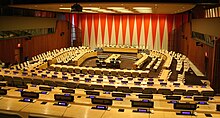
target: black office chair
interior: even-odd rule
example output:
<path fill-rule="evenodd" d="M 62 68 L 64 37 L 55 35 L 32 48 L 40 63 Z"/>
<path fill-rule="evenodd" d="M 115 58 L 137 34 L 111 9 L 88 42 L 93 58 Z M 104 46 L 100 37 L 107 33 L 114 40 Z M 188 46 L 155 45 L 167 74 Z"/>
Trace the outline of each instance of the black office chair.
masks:
<path fill-rule="evenodd" d="M 181 89 L 174 89 L 173 92 L 174 95 L 184 95 L 186 91 L 187 90 Z"/>
<path fill-rule="evenodd" d="M 78 84 L 76 83 L 70 82 L 66 82 L 66 87 L 69 88 L 74 88 L 74 89 L 78 87 Z"/>
<path fill-rule="evenodd" d="M 105 85 L 104 84 L 103 90 L 106 91 L 112 91 L 110 92 L 115 91 L 117 90 L 115 86 Z"/>
<path fill-rule="evenodd" d="M 103 86 L 101 85 L 91 85 L 91 87 L 90 85 L 91 89 L 96 90 L 103 90 Z"/>
<path fill-rule="evenodd" d="M 143 94 L 156 94 L 157 93 L 157 89 L 155 88 L 146 88 L 143 90 Z"/>
<path fill-rule="evenodd" d="M 143 92 L 143 88 L 139 87 L 131 87 L 130 90 L 134 93 L 142 93 Z"/>
<path fill-rule="evenodd" d="M 118 86 L 117 89 L 117 91 L 121 92 L 130 93 L 132 92 L 129 87 L 122 86 Z"/>
<path fill-rule="evenodd" d="M 7 85 L 9 86 L 13 86 L 13 77 L 9 76 L 4 76 L 4 80 L 7 81 Z"/>
<path fill-rule="evenodd" d="M 56 86 L 56 84 L 52 81 L 48 80 L 44 80 L 44 84 L 50 86 Z"/>
<path fill-rule="evenodd" d="M 32 84 L 39 85 L 43 85 L 44 81 L 43 83 L 43 80 L 39 79 L 33 79 L 32 82 Z"/>
<path fill-rule="evenodd" d="M 66 83 L 59 81 L 55 81 L 56 86 L 61 87 L 66 87 Z"/>
<path fill-rule="evenodd" d="M 32 83 L 32 79 L 30 78 L 25 77 L 24 79 L 23 77 L 23 83 L 26 84 L 31 84 Z"/>

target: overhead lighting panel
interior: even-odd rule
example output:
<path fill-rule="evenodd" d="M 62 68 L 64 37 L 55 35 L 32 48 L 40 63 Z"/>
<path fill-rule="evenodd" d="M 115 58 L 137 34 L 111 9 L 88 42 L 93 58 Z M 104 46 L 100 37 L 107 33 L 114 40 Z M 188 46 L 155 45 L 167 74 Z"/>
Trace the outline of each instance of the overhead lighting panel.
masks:
<path fill-rule="evenodd" d="M 149 7 L 133 7 L 133 9 L 138 10 L 151 10 L 153 8 Z"/>
<path fill-rule="evenodd" d="M 61 10 L 71 10 L 71 8 L 58 8 Z"/>
<path fill-rule="evenodd" d="M 90 10 L 99 10 L 101 8 L 95 7 L 83 7 L 83 9 Z"/>
<path fill-rule="evenodd" d="M 107 9 L 118 10 L 126 9 L 123 7 L 107 7 Z"/>

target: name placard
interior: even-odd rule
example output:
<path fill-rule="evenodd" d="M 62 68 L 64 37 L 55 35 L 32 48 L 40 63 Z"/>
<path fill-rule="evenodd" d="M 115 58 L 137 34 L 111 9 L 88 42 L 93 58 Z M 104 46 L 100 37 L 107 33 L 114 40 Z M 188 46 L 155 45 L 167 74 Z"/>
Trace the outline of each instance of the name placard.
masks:
<path fill-rule="evenodd" d="M 54 97 L 54 98 L 56 101 L 60 101 L 73 102 L 74 100 L 74 96 L 68 95 L 55 94 Z"/>
<path fill-rule="evenodd" d="M 108 105 L 112 105 L 112 99 L 100 98 L 93 98 L 92 100 L 91 98 L 92 104 L 97 104 Z"/>
<path fill-rule="evenodd" d="M 19 92 L 21 93 L 21 97 L 35 98 L 37 98 L 35 99 L 39 98 L 39 93 L 34 92 L 22 91 L 23 92 Z"/>
<path fill-rule="evenodd" d="M 145 100 L 143 101 L 131 101 L 131 106 L 134 107 L 139 107 L 152 108 L 154 107 L 154 102 L 152 101 L 148 101 L 150 100 L 146 101 Z"/>

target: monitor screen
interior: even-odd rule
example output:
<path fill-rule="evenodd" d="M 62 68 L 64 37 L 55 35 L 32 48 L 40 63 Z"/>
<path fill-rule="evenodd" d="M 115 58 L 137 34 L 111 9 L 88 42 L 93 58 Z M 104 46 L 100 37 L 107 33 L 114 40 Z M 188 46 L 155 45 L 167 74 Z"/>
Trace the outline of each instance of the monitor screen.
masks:
<path fill-rule="evenodd" d="M 197 108 L 197 104 L 183 103 L 175 103 L 174 105 L 174 109 L 181 109 L 192 110 L 196 110 Z"/>

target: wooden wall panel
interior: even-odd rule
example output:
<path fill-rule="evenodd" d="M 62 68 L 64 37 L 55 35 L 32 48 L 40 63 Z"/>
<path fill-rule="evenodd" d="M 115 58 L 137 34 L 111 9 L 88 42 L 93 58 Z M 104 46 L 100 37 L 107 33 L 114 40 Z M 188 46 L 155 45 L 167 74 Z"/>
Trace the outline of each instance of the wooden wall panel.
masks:
<path fill-rule="evenodd" d="M 175 50 L 174 48 L 174 51 L 179 52 L 187 56 L 195 65 L 203 74 L 207 73 L 207 76 L 210 81 L 214 80 L 213 79 L 212 75 L 213 73 L 213 60 L 214 48 L 203 44 L 203 47 L 199 46 L 196 46 L 196 40 L 192 39 L 191 36 L 191 28 L 190 23 L 187 23 L 183 25 L 183 30 L 178 30 L 176 34 L 177 34 L 176 43 L 176 47 L 179 47 Z M 208 72 L 206 72 L 205 67 L 205 53 L 207 53 L 208 61 L 209 61 L 208 66 Z"/>
<path fill-rule="evenodd" d="M 64 21 L 57 21 L 56 26 L 56 32 L 52 34 L 43 35 L 39 36 L 33 36 L 31 40 L 26 40 L 25 38 L 21 38 L 4 40 L 0 40 L 0 60 L 3 60 L 1 61 L 6 62 L 15 63 L 14 54 L 15 49 L 17 48 L 17 44 L 20 43 L 23 48 L 23 57 L 27 57 L 25 56 L 31 57 L 43 52 L 50 51 L 54 49 L 59 49 L 65 47 L 69 47 L 70 45 L 70 32 L 68 28 L 68 22 Z M 63 31 L 64 35 L 62 36 L 60 35 Z"/>

